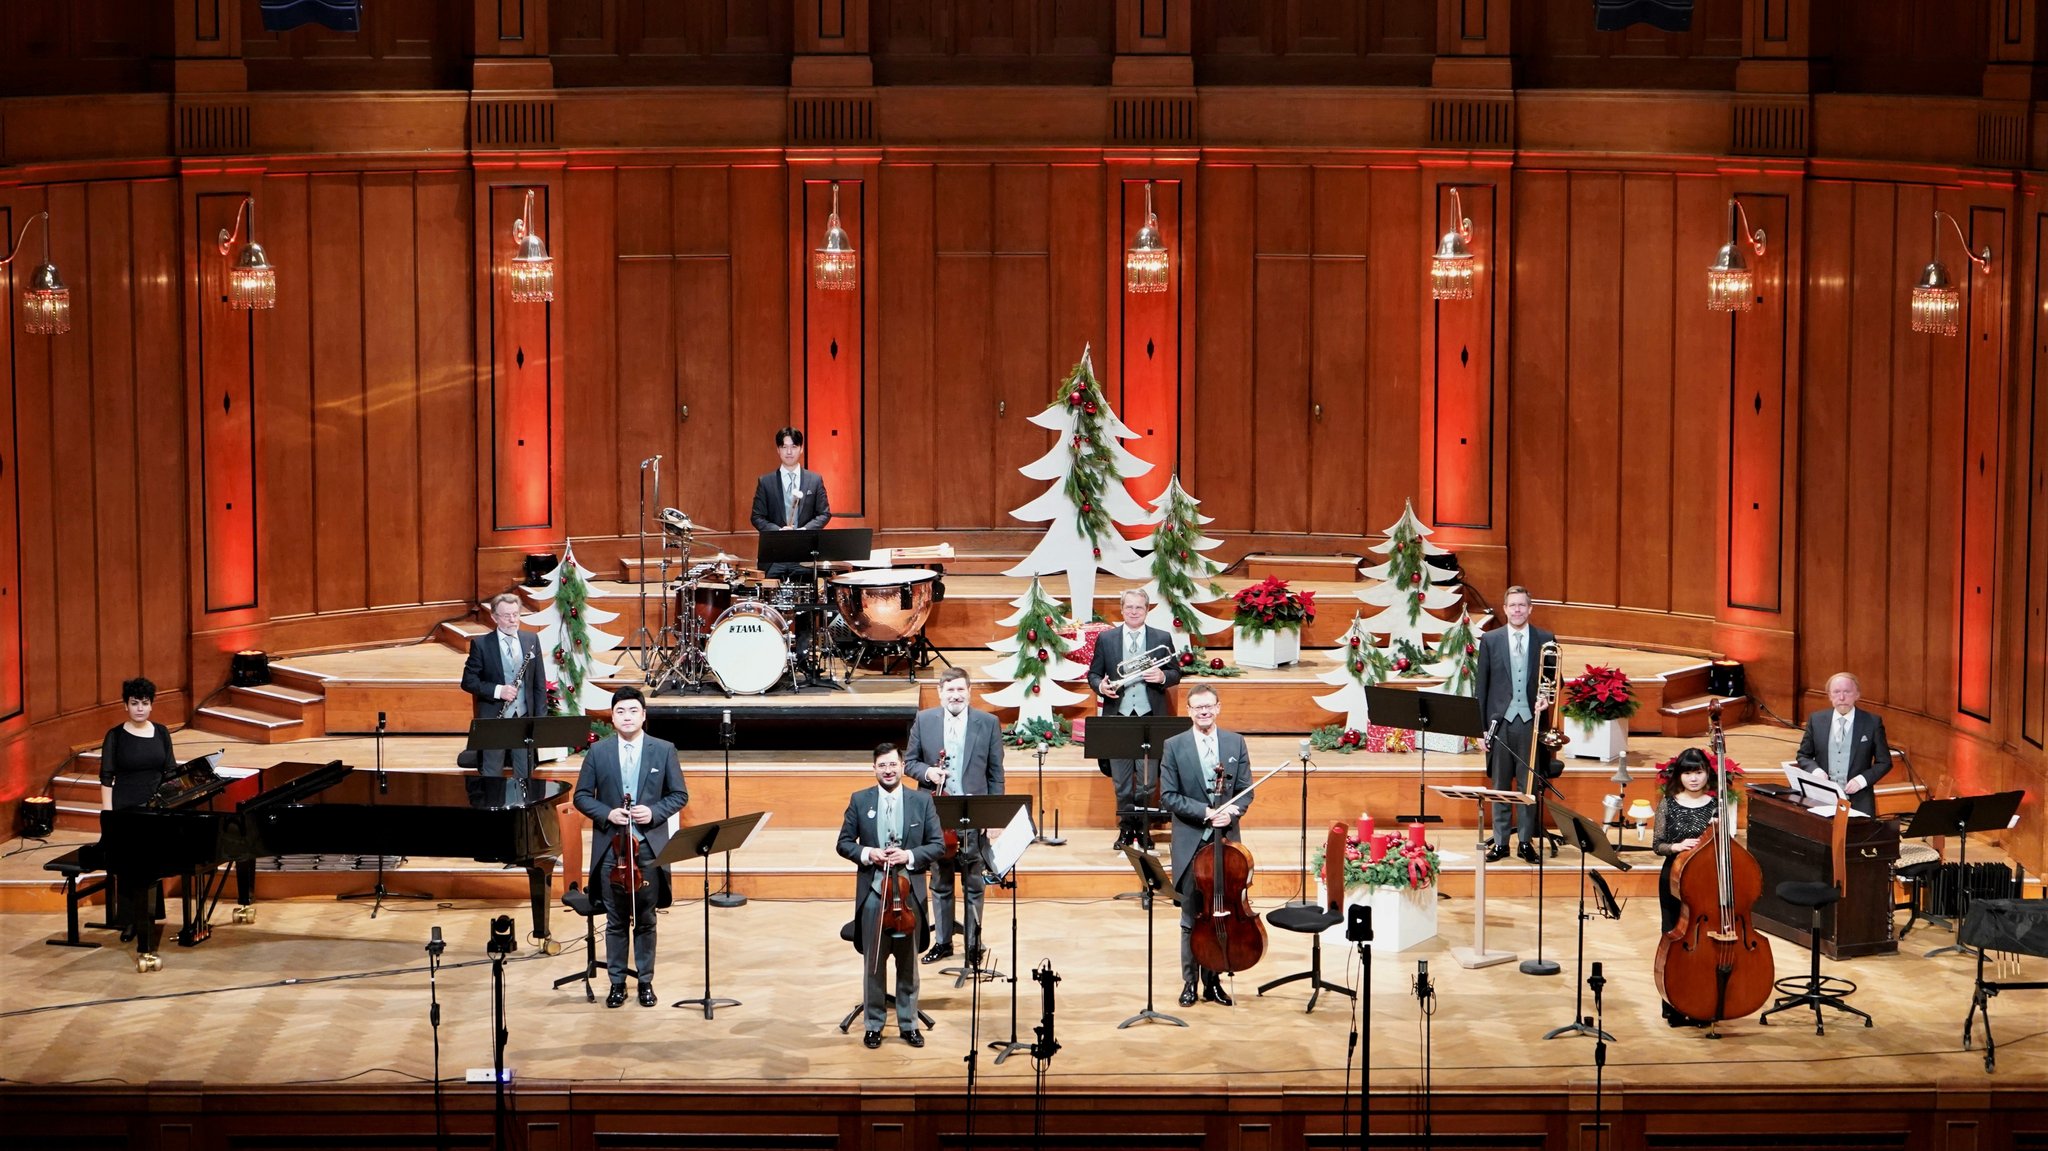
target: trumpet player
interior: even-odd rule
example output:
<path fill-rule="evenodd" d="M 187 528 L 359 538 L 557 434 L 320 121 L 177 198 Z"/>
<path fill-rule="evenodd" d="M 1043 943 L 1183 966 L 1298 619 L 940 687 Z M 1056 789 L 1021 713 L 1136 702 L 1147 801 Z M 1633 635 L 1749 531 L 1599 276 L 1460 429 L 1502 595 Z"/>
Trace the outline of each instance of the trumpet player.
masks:
<path fill-rule="evenodd" d="M 1099 633 L 1088 675 L 1089 684 L 1099 697 L 1099 714 L 1115 716 L 1168 715 L 1168 689 L 1180 679 L 1179 669 L 1171 657 L 1144 671 L 1137 680 L 1121 687 L 1118 680 L 1148 662 L 1148 655 L 1163 654 L 1170 657 L 1174 649 L 1168 632 L 1144 623 L 1151 604 L 1143 589 L 1123 591 L 1120 602 L 1121 626 Z M 1134 841 L 1147 850 L 1154 848 L 1148 814 L 1138 814 L 1134 809 L 1150 812 L 1157 779 L 1151 767 L 1129 759 L 1098 760 L 1101 770 L 1112 779 L 1117 798 L 1119 833 L 1112 850 L 1120 851 Z"/>
<path fill-rule="evenodd" d="M 1491 784 L 1496 789 L 1532 792 L 1530 756 L 1537 709 L 1537 668 L 1543 646 L 1554 641 L 1553 634 L 1531 625 L 1532 596 L 1524 586 L 1511 586 L 1501 602 L 1506 626 L 1482 634 L 1474 685 L 1488 725 L 1482 743 Z M 1537 863 L 1538 820 L 1535 804 L 1514 805 L 1520 842 L 1517 855 L 1526 862 Z M 1495 862 L 1507 856 L 1509 837 L 1508 804 L 1493 805 L 1493 837 L 1486 858 Z"/>

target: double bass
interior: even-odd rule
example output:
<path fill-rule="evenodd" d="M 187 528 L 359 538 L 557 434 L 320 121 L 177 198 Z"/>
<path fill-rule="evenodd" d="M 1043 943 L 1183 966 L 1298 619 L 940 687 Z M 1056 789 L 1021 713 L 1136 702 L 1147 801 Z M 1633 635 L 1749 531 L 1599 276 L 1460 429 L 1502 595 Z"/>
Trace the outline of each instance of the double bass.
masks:
<path fill-rule="evenodd" d="M 1710 1024 L 1759 1011 L 1774 990 L 1775 974 L 1771 946 L 1753 922 L 1752 909 L 1762 890 L 1762 874 L 1754 855 L 1733 840 L 1733 804 L 1728 802 L 1725 746 L 1718 701 L 1710 710 L 1710 745 L 1715 765 L 1718 812 L 1711 835 L 1676 860 L 1671 876 L 1672 891 L 1684 904 L 1677 924 L 1660 942 L 1654 963 L 1659 994 L 1675 1011 Z"/>
<path fill-rule="evenodd" d="M 1248 894 L 1255 860 L 1248 847 L 1232 842 L 1213 825 L 1204 830 L 1203 844 L 1190 862 L 1194 894 L 1189 897 L 1199 900 L 1201 921 L 1189 937 L 1194 961 L 1207 971 L 1235 973 L 1253 968 L 1263 956 L 1267 940 L 1264 922 L 1251 907 Z M 1230 802 L 1225 766 L 1218 762 L 1212 792 L 1219 807 Z"/>

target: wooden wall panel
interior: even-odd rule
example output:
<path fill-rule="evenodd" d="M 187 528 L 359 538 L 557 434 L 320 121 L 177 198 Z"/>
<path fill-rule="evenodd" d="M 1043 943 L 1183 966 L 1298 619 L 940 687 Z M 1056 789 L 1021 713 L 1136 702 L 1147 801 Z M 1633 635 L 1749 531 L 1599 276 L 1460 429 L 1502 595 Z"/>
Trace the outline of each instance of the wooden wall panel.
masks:
<path fill-rule="evenodd" d="M 2022 531 L 2018 565 L 2023 597 L 2017 626 L 2019 675 L 2018 725 L 2021 738 L 2037 749 L 2048 747 L 2048 329 L 2042 321 L 2048 314 L 2048 240 L 2048 213 L 2034 212 L 2031 267 L 2034 271 L 2034 305 L 2025 324 L 2032 337 L 2015 424 L 2020 431 L 2017 464 L 2021 494 L 2017 510 Z"/>
<path fill-rule="evenodd" d="M 732 436 L 735 480 L 731 511 L 723 521 L 739 529 L 748 525 L 753 489 L 752 478 L 774 467 L 773 433 L 796 417 L 790 393 L 787 261 L 788 223 L 784 174 L 778 166 L 750 165 L 733 168 L 730 187 L 733 278 L 732 283 Z"/>
<path fill-rule="evenodd" d="M 262 431 L 258 438 L 257 469 L 262 491 L 256 509 L 259 564 L 273 557 L 312 557 L 316 544 L 314 428 L 317 410 L 313 389 L 313 314 L 307 274 L 310 264 L 309 176 L 266 177 L 258 190 L 264 245 L 272 264 L 281 270 L 277 308 L 251 321 L 250 336 L 261 350 L 257 363 L 254 404 Z M 278 562 L 264 565 L 261 609 L 270 617 L 306 615 L 315 612 L 316 563 Z M 214 255 L 201 265 L 201 283 L 216 275 L 221 257 Z M 203 298 L 202 310 L 217 307 L 218 290 Z M 207 387 L 199 402 L 210 412 L 214 391 Z M 466 377 L 462 382 L 464 406 L 472 406 Z M 463 490 L 474 492 L 474 476 L 463 476 Z M 202 229 L 200 240 L 204 246 L 210 238 Z"/>
<path fill-rule="evenodd" d="M 1512 376 L 1508 384 L 1509 583 L 1527 586 L 1537 599 L 1568 599 L 1565 568 L 1568 478 L 1564 465 L 1567 422 L 1567 315 L 1563 306 L 1570 286 L 1567 263 L 1571 239 L 1567 228 L 1568 176 L 1554 172 L 1529 172 L 1516 189 L 1512 293 L 1513 305 Z"/>
<path fill-rule="evenodd" d="M 1668 611 L 1675 476 L 1672 468 L 1674 299 L 1678 277 L 1691 271 L 1693 262 L 1675 246 L 1676 209 L 1675 178 L 1644 175 L 1627 177 L 1622 188 L 1624 235 L 1621 275 L 1626 291 L 1620 307 L 1624 336 L 1620 349 L 1619 439 L 1615 456 L 1619 489 L 1626 494 L 1626 527 L 1620 543 L 1616 574 L 1617 603 Z M 1719 317 L 1687 317 L 1710 322 Z"/>
<path fill-rule="evenodd" d="M 351 174 L 314 175 L 309 191 L 309 262 L 299 274 L 309 281 L 312 324 L 313 442 L 315 600 L 316 611 L 330 612 L 359 607 L 368 602 L 367 537 L 370 527 L 366 502 L 367 456 L 364 393 L 363 225 L 360 178 Z"/>
<path fill-rule="evenodd" d="M 1710 426 L 1698 398 L 1723 396 L 1731 373 L 1731 322 L 1707 310 L 1704 268 L 1725 238 L 1723 215 L 1726 190 L 1718 180 L 1681 177 L 1675 181 L 1673 203 L 1677 219 L 1671 258 L 1673 301 L 1668 442 L 1668 598 L 1663 610 L 1713 617 L 1721 604 L 1723 531 L 1718 530 L 1723 503 L 1717 496 L 1727 483 L 1725 404 L 1715 403 Z M 1771 236 L 1773 246 L 1764 258 L 1751 257 L 1761 292 L 1782 291 L 1787 248 L 1785 236 Z M 1638 435 L 1628 459 L 1654 446 Z M 1624 477 L 1624 483 L 1656 482 L 1639 473 Z"/>
<path fill-rule="evenodd" d="M 1620 357 L 1624 287 L 1621 276 L 1622 253 L 1634 245 L 1621 220 L 1623 177 L 1601 173 L 1577 173 L 1570 179 L 1566 221 L 1573 241 L 1568 258 L 1567 348 L 1566 353 L 1568 423 L 1564 439 L 1566 495 L 1570 509 L 1622 507 L 1618 456 L 1625 448 L 1619 416 L 1621 396 Z M 1575 603 L 1618 604 L 1617 568 L 1620 558 L 1620 523 L 1616 517 L 1571 515 L 1562 543 L 1566 555 L 1564 598 Z"/>
<path fill-rule="evenodd" d="M 1181 418 L 1181 311 L 1187 267 L 1183 220 L 1189 191 L 1183 181 L 1165 179 L 1154 181 L 1153 200 L 1161 237 L 1170 254 L 1168 286 L 1164 293 L 1118 292 L 1119 337 L 1113 369 L 1105 383 L 1120 419 L 1141 438 L 1125 442 L 1126 449 L 1153 466 L 1142 475 L 1126 479 L 1126 486 L 1140 503 L 1149 506 L 1179 467 L 1179 430 Z M 1133 177 L 1118 180 L 1117 201 L 1121 223 L 1117 234 L 1125 245 L 1145 221 L 1145 180 Z"/>
<path fill-rule="evenodd" d="M 1001 524 L 1010 508 L 1019 507 L 1041 494 L 1042 484 L 1022 475 L 1019 469 L 1042 455 L 1047 445 L 1043 436 L 1023 433 L 1024 428 L 1012 419 L 1025 419 L 1043 409 L 1063 373 L 1059 350 L 1050 343 L 1057 303 L 1052 294 L 1051 220 L 1051 171 L 1043 164 L 998 164 L 992 172 L 992 217 L 1003 222 L 1000 235 L 993 237 L 992 290 L 999 312 L 991 320 L 989 373 L 995 386 L 995 404 L 977 411 L 962 410 L 961 418 L 985 422 L 992 428 L 994 506 L 990 523 Z M 1078 346 L 1069 355 L 1078 357 Z"/>
<path fill-rule="evenodd" d="M 367 602 L 372 605 L 421 603 L 421 493 L 419 482 L 420 436 L 419 419 L 420 381 L 417 369 L 416 237 L 414 233 L 413 179 L 408 173 L 365 175 L 362 185 L 362 294 L 366 304 L 362 391 L 365 476 L 378 479 L 365 485 L 366 520 Z"/>
<path fill-rule="evenodd" d="M 134 181 L 130 203 L 132 252 L 129 269 L 134 333 L 133 381 L 137 455 L 134 511 L 138 524 L 137 600 L 131 617 L 140 628 L 141 672 L 169 692 L 186 683 L 188 612 L 186 490 L 187 461 L 185 396 L 182 386 L 182 326 L 179 226 L 179 189 L 172 179 Z"/>
<path fill-rule="evenodd" d="M 413 186 L 415 254 L 416 345 L 418 454 L 414 463 L 419 493 L 420 561 L 419 601 L 430 603 L 470 600 L 478 588 L 474 549 L 477 537 L 475 474 L 476 410 L 470 321 L 474 314 L 472 283 L 465 255 L 471 250 L 472 202 L 468 175 L 455 171 L 419 172 Z"/>
<path fill-rule="evenodd" d="M 230 310 L 225 301 L 226 258 L 217 254 L 216 237 L 224 229 L 232 229 L 243 192 L 205 196 L 200 200 L 195 241 L 199 252 L 216 254 L 200 263 L 199 336 L 201 358 L 199 376 L 201 519 L 204 543 L 201 560 L 205 592 L 202 607 L 209 613 L 254 607 L 260 594 L 260 562 L 254 525 L 260 510 L 256 488 L 254 426 L 255 390 L 251 380 L 257 362 L 252 314 Z"/>
<path fill-rule="evenodd" d="M 527 191 L 532 191 L 536 230 L 545 240 L 557 240 L 552 227 L 551 188 L 533 184 L 486 185 L 487 227 L 483 232 L 485 260 L 491 265 L 488 325 L 488 420 L 482 421 L 489 433 L 481 463 L 490 483 L 485 522 L 496 532 L 554 528 L 556 486 L 553 417 L 555 407 L 551 303 L 514 303 L 502 267 L 509 258 L 514 222 L 522 217 Z"/>
<path fill-rule="evenodd" d="M 1957 711 L 1989 723 L 1993 718 L 1995 623 L 1999 553 L 1999 490 L 2006 476 L 2000 438 L 2002 396 L 2006 394 L 2005 284 L 2010 273 L 2012 251 L 2003 210 L 1978 207 L 1964 217 L 1972 252 L 1988 248 L 1997 256 L 1989 273 L 1976 273 L 1966 261 L 1960 266 L 1968 272 L 1965 304 L 1967 321 L 1961 331 L 1967 347 L 1965 383 L 1961 405 L 1964 423 L 1960 464 L 1961 510 L 1957 621 Z"/>
<path fill-rule="evenodd" d="M 617 259 L 610 289 L 602 296 L 610 302 L 611 328 L 607 335 L 613 349 L 611 424 L 600 431 L 597 443 L 610 448 L 602 454 L 583 453 L 583 464 L 569 466 L 570 473 L 587 466 L 604 472 L 606 482 L 596 518 L 606 533 L 637 534 L 642 482 L 654 480 L 651 470 L 644 473 L 640 463 L 659 453 L 672 458 L 663 460 L 663 488 L 676 491 L 667 476 L 683 461 L 674 460 L 679 345 L 697 334 L 687 332 L 674 294 L 676 206 L 671 202 L 675 181 L 671 168 L 633 167 L 618 171 L 616 205 L 598 212 L 614 221 Z M 662 506 L 649 491 L 649 515 L 657 514 Z"/>
<path fill-rule="evenodd" d="M 993 290 L 993 169 L 988 164 L 941 164 L 934 171 L 934 201 L 940 207 L 934 230 L 936 306 L 933 327 L 934 393 L 947 396 L 946 408 L 962 418 L 942 422 L 935 451 L 938 526 L 957 528 L 1000 523 L 1013 505 L 999 507 L 995 497 L 994 428 L 985 415 L 998 404 L 997 386 L 991 374 L 999 306 Z M 1051 442 L 1034 428 L 1020 428 L 1017 434 L 1042 453 Z M 1097 369 L 1100 373 L 1105 357 L 1097 354 Z"/>
<path fill-rule="evenodd" d="M 867 504 L 868 467 L 865 428 L 866 341 L 867 261 L 862 261 L 861 285 L 854 291 L 821 291 L 808 274 L 809 250 L 821 243 L 832 207 L 831 181 L 815 177 L 794 185 L 800 196 L 798 262 L 800 312 L 796 354 L 800 369 L 798 409 L 807 444 L 806 465 L 823 476 L 835 519 L 863 523 L 871 511 Z M 856 253 L 872 251 L 865 225 L 865 180 L 843 178 L 838 182 L 841 223 Z"/>
<path fill-rule="evenodd" d="M 930 164 L 885 164 L 879 169 L 879 230 L 886 240 L 873 255 L 880 334 L 874 390 L 881 410 L 894 414 L 895 429 L 876 464 L 879 486 L 877 517 L 882 523 L 936 524 L 940 485 L 933 481 L 941 462 L 953 459 L 940 443 L 954 408 L 948 391 L 935 383 L 934 319 L 937 313 L 935 237 L 935 171 Z M 1023 439 L 1025 411 L 1008 412 L 1001 435 Z M 999 509 L 996 523 L 1007 527 L 1007 509 Z M 911 413 L 930 413 L 928 420 Z"/>
<path fill-rule="evenodd" d="M 1376 167 L 1371 170 L 1371 219 L 1377 223 L 1368 236 L 1354 237 L 1371 245 L 1364 269 L 1368 277 L 1368 305 L 1360 329 L 1366 360 L 1360 388 L 1367 474 L 1356 534 L 1383 532 L 1412 499 L 1419 506 L 1418 515 L 1428 515 L 1422 496 L 1424 475 L 1421 448 L 1425 440 L 1424 391 L 1419 375 L 1422 310 L 1427 305 L 1426 258 L 1434 243 L 1427 231 L 1414 226 L 1423 209 L 1420 170 L 1403 167 Z M 1373 450 L 1379 444 L 1413 445 L 1413 452 Z"/>
<path fill-rule="evenodd" d="M 1370 224 L 1376 210 L 1370 173 L 1362 167 L 1319 166 L 1310 171 L 1310 333 L 1307 521 L 1310 532 L 1352 535 L 1363 534 L 1368 493 L 1366 444 L 1387 433 L 1378 426 L 1378 409 L 1368 410 L 1367 395 L 1374 382 L 1367 368 L 1374 324 L 1369 277 Z"/>
<path fill-rule="evenodd" d="M 557 273 L 564 291 L 557 300 L 563 312 L 564 346 L 561 357 L 564 387 L 570 398 L 564 409 L 564 436 L 571 454 L 563 477 L 564 519 L 570 535 L 622 533 L 637 526 L 619 519 L 620 476 L 617 466 L 587 466 L 624 457 L 617 444 L 619 337 L 617 318 L 620 218 L 623 212 L 643 216 L 649 205 L 620 203 L 620 169 L 571 167 L 564 175 L 565 250 L 577 254 Z M 693 461 L 685 455 L 663 470 L 687 491 Z"/>
<path fill-rule="evenodd" d="M 1786 499 L 1787 307 L 1783 292 L 1762 292 L 1763 300 L 1746 313 L 1733 315 L 1728 418 L 1729 459 L 1726 532 L 1728 607 L 1777 615 L 1783 610 L 1786 593 L 1784 566 L 1781 562 Z M 1740 198 L 1751 224 L 1769 235 L 1785 235 L 1787 214 L 1783 198 L 1748 193 Z M 1763 259 L 1748 252 L 1753 265 Z"/>
<path fill-rule="evenodd" d="M 1196 464 L 1183 479 L 1186 487 L 1215 521 L 1212 532 L 1249 529 L 1253 521 L 1254 486 L 1244 478 L 1256 474 L 1260 463 L 1255 453 L 1255 310 L 1246 304 L 1255 298 L 1255 235 L 1253 224 L 1259 170 L 1249 165 L 1211 165 L 1202 167 L 1201 223 L 1196 251 L 1202 270 L 1194 300 L 1199 341 L 1195 356 L 1195 380 L 1192 404 Z"/>
<path fill-rule="evenodd" d="M 1895 366 L 1888 409 L 1896 411 L 1905 394 L 1925 392 L 1929 419 L 1924 427 L 1910 427 L 1892 419 L 1890 461 L 1924 477 L 1929 502 L 1925 526 L 1888 520 L 1884 540 L 1891 554 L 1908 558 L 1909 580 L 1896 595 L 1899 602 L 1917 606 L 1920 654 L 1903 658 L 1885 650 L 1884 701 L 1950 722 L 1956 712 L 1956 608 L 1960 573 L 1963 421 L 1961 403 L 1969 350 L 1961 340 L 1913 334 L 1906 323 L 1894 323 Z M 1912 281 L 1925 258 L 1914 255 L 1927 240 L 1933 211 L 1938 204 L 1951 213 L 1963 213 L 1966 207 L 1933 188 L 1900 184 L 1897 197 L 1895 251 L 1899 253 L 1896 279 L 1884 284 L 1894 317 L 1904 310 L 1897 285 Z M 1864 281 L 1874 293 L 1880 284 Z"/>
<path fill-rule="evenodd" d="M 120 683 L 141 668 L 140 643 L 132 606 L 139 602 L 137 506 L 141 484 L 135 409 L 134 283 L 129 266 L 134 246 L 130 184 L 110 181 L 86 185 L 87 227 L 95 242 L 90 246 L 87 275 L 94 288 L 87 300 L 94 313 L 89 324 L 93 442 L 105 452 L 89 475 L 77 475 L 78 513 L 89 509 L 94 528 L 93 567 L 72 577 L 96 587 L 98 680 L 95 699 L 118 698 Z"/>
<path fill-rule="evenodd" d="M 14 718 L 25 710 L 25 669 L 21 571 L 23 557 L 20 513 L 21 463 L 15 412 L 19 387 L 14 370 L 2 372 L 5 382 L 5 402 L 0 404 L 0 723 Z M 0 364 L 14 365 L 14 345 L 17 338 L 12 302 L 17 274 L 11 267 L 0 279 L 9 294 L 10 307 L 0 308 Z M 16 213 L 10 206 L 0 206 L 0 234 L 13 237 L 16 218 L 31 216 L 33 212 Z M 8 764 L 0 764 L 0 797 L 11 797 L 6 789 Z"/>
<path fill-rule="evenodd" d="M 1499 212 L 1496 186 L 1457 183 L 1458 200 L 1451 199 L 1451 184 L 1430 180 L 1424 198 L 1434 209 L 1420 239 L 1428 245 L 1407 262 L 1414 275 L 1423 275 L 1438 238 L 1469 217 L 1473 222 L 1476 267 L 1473 298 L 1465 301 L 1440 301 L 1414 293 L 1431 320 L 1430 371 L 1427 417 L 1430 430 L 1430 501 L 1416 510 L 1428 523 L 1483 530 L 1499 526 L 1495 508 L 1495 318 L 1504 216 Z M 1403 284 L 1396 279 L 1390 290 L 1399 291 Z M 1391 342 L 1398 333 L 1382 332 Z M 1454 203 L 1464 215 L 1454 217 Z"/>
<path fill-rule="evenodd" d="M 1311 393 L 1313 284 L 1310 223 L 1313 218 L 1312 169 L 1272 165 L 1256 169 L 1254 295 L 1254 374 L 1253 527 L 1260 531 L 1299 533 L 1308 531 L 1307 498 L 1311 482 L 1311 462 L 1301 448 L 1309 439 Z"/>
<path fill-rule="evenodd" d="M 1801 681 L 1810 685 L 1847 666 L 1848 657 L 1842 584 L 1846 519 L 1850 502 L 1848 486 L 1843 480 L 1848 458 L 1848 412 L 1844 401 L 1857 348 L 1852 280 L 1856 185 L 1838 181 L 1815 181 L 1808 190 L 1808 285 L 1805 292 L 1806 346 L 1800 443 L 1802 527 L 1796 559 L 1804 583 L 1798 615 Z"/>

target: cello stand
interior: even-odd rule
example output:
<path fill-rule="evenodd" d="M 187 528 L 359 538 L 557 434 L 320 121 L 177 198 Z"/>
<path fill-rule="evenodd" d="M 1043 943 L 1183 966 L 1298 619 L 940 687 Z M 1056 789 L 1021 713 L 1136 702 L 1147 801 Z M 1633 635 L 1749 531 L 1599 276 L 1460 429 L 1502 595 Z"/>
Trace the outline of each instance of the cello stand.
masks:
<path fill-rule="evenodd" d="M 1147 975 L 1146 1004 L 1142 1010 L 1118 1024 L 1118 1029 L 1125 1029 L 1142 1022 L 1160 1022 L 1182 1027 L 1189 1026 L 1184 1020 L 1154 1009 L 1154 979 L 1156 940 L 1154 925 L 1155 900 L 1163 895 L 1177 908 L 1181 901 L 1159 859 L 1134 844 L 1123 849 L 1144 886 L 1137 895 L 1146 913 L 1147 929 Z"/>

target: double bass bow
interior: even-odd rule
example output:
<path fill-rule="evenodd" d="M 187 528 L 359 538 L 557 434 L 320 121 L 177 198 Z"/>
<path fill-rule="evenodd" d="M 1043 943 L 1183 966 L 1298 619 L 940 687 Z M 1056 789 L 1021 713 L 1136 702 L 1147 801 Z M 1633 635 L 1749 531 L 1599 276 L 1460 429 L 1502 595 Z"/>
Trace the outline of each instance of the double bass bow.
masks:
<path fill-rule="evenodd" d="M 1710 709 L 1710 746 L 1715 767 L 1717 811 L 1713 833 L 1675 861 L 1669 883 L 1683 905 L 1677 924 L 1660 942 L 1654 965 L 1659 994 L 1678 1013 L 1710 1024 L 1756 1012 L 1774 991 L 1775 973 L 1770 943 L 1753 923 L 1752 909 L 1762 890 L 1762 874 L 1756 858 L 1733 838 L 1734 809 L 1728 798 L 1725 744 L 1718 701 Z"/>

